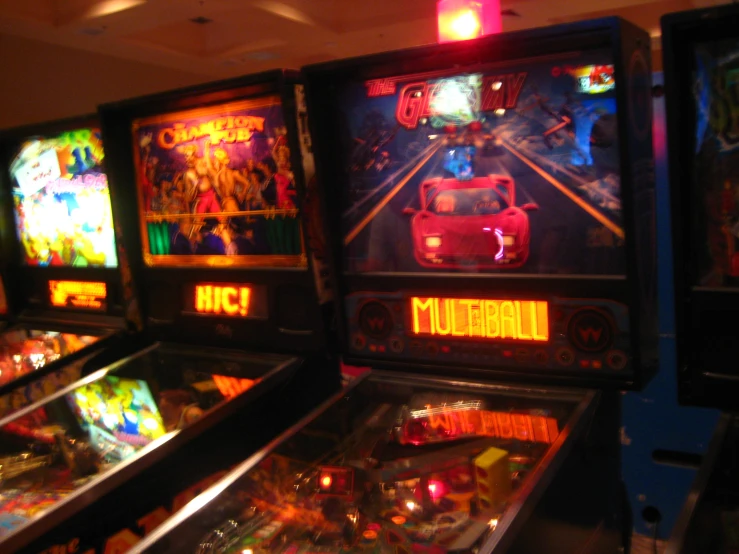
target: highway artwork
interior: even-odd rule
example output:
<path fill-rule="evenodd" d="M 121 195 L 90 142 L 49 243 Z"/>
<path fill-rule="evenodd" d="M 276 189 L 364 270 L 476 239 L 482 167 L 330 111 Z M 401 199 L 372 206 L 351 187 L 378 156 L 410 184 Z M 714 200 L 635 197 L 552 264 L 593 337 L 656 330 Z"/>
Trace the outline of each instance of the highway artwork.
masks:
<path fill-rule="evenodd" d="M 343 194 L 343 241 L 347 249 L 343 268 L 350 272 L 442 272 L 457 273 L 623 275 L 624 257 L 614 68 L 604 54 L 596 52 L 499 67 L 482 68 L 479 72 L 411 75 L 347 83 L 340 93 L 344 169 L 347 179 Z"/>

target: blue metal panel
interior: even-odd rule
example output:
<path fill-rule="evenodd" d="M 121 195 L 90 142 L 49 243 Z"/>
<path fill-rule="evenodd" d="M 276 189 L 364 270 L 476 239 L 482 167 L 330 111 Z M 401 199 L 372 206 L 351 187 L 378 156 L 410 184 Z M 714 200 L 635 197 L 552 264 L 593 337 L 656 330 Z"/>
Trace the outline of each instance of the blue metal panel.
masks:
<path fill-rule="evenodd" d="M 640 534 L 651 535 L 655 532 L 641 517 L 642 510 L 647 506 L 657 507 L 663 517 L 658 530 L 659 538 L 667 538 L 686 497 L 695 474 L 693 470 L 657 464 L 652 459 L 653 452 L 659 449 L 701 454 L 705 451 L 718 418 L 718 410 L 681 407 L 677 403 L 672 270 L 672 250 L 670 227 L 669 187 L 667 169 L 664 98 L 655 98 L 654 103 L 654 130 L 656 189 L 657 193 L 657 245 L 659 278 L 660 354 L 660 372 L 641 393 L 626 393 L 623 400 L 622 457 L 624 479 L 634 514 L 635 531 Z M 662 73 L 655 73 L 654 83 L 662 83 Z"/>

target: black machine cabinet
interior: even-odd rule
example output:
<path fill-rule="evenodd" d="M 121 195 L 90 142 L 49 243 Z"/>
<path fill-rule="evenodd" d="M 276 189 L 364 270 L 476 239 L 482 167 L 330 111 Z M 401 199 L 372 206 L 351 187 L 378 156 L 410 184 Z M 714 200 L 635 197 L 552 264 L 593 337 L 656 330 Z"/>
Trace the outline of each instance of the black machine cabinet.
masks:
<path fill-rule="evenodd" d="M 347 360 L 357 365 L 473 375 L 478 378 L 590 384 L 608 387 L 642 387 L 657 368 L 655 236 L 649 45 L 645 34 L 622 20 L 606 19 L 564 26 L 501 34 L 476 41 L 426 47 L 306 68 L 309 105 L 317 163 L 332 242 L 333 273 L 339 288 L 340 341 Z M 443 318 L 445 310 L 465 312 L 468 304 L 443 305 L 446 298 L 509 301 L 515 304 L 473 305 L 483 320 L 496 309 L 499 317 L 509 310 L 511 321 L 506 341 L 505 322 L 468 329 L 476 315 L 456 319 L 459 329 L 413 321 L 413 316 Z M 488 208 L 479 198 L 473 208 L 463 204 L 471 195 L 460 199 L 459 217 L 438 214 L 438 198 L 466 186 L 475 191 L 496 189 Z M 472 113 L 443 118 L 433 115 L 434 103 L 451 102 L 455 87 L 478 98 Z M 465 148 L 474 148 L 474 178 L 455 179 L 448 167 Z M 544 313 L 535 316 L 540 327 L 526 325 L 527 311 L 545 308 L 527 301 L 545 302 L 551 328 L 543 338 Z M 389 167 L 377 169 L 389 157 Z M 427 302 L 441 297 L 442 305 Z"/>
<path fill-rule="evenodd" d="M 735 88 L 739 47 L 739 10 L 734 4 L 666 15 L 662 19 L 662 34 L 673 235 L 678 395 L 680 404 L 718 408 L 723 412 L 667 546 L 670 554 L 698 552 L 730 553 L 739 550 L 739 476 L 737 469 L 739 371 L 736 362 L 739 351 L 739 328 L 735 315 L 739 305 L 739 257 L 736 252 L 738 212 L 737 195 L 739 188 L 739 156 L 735 147 L 737 99 Z"/>
<path fill-rule="evenodd" d="M 723 414 L 718 423 L 700 468 L 691 487 L 690 492 L 673 529 L 666 548 L 666 554 L 730 553 L 736 552 L 739 545 L 739 538 L 737 534 L 739 518 L 739 483 L 736 469 L 739 456 L 737 449 L 739 442 L 739 426 L 735 416 Z"/>
<path fill-rule="evenodd" d="M 231 468 L 336 391 L 339 384 L 338 360 L 327 350 L 331 301 L 320 260 L 321 237 L 303 217 L 315 209 L 315 195 L 304 185 L 312 171 L 301 86 L 293 74 L 277 71 L 104 106 L 99 109 L 113 208 L 130 264 L 122 272 L 127 288 L 126 307 L 133 327 L 150 345 L 146 349 L 96 371 L 40 403 L 0 422 L 0 447 L 4 457 L 0 471 L 0 548 L 3 552 L 86 551 L 124 551 Z"/>
<path fill-rule="evenodd" d="M 116 237 L 104 168 L 105 153 L 97 117 L 92 115 L 0 131 L 0 190 L 2 194 L 2 257 L 0 272 L 4 287 L 2 317 L 11 327 L 0 335 L 2 354 L 0 385 L 0 417 L 33 403 L 90 372 L 133 352 L 144 345 L 130 333 L 125 308 L 125 293 L 118 269 L 127 266 L 125 252 Z"/>
<path fill-rule="evenodd" d="M 739 260 L 735 251 L 737 207 L 734 197 L 739 173 L 734 143 L 736 102 L 732 80 L 737 68 L 731 57 L 732 48 L 736 51 L 739 10 L 728 5 L 709 9 L 667 15 L 662 19 L 669 165 L 673 225 L 675 298 L 679 395 L 680 403 L 712 407 L 733 411 L 738 408 L 739 374 L 735 361 L 739 352 L 739 326 L 734 315 L 739 306 Z"/>
<path fill-rule="evenodd" d="M 339 349 L 347 363 L 373 369 L 225 477 L 133 551 L 238 553 L 388 550 L 399 552 L 617 552 L 628 544 L 631 527 L 620 478 L 620 390 L 644 385 L 656 368 L 656 318 L 649 34 L 614 18 L 326 63 L 304 68 L 314 150 L 339 316 Z"/>

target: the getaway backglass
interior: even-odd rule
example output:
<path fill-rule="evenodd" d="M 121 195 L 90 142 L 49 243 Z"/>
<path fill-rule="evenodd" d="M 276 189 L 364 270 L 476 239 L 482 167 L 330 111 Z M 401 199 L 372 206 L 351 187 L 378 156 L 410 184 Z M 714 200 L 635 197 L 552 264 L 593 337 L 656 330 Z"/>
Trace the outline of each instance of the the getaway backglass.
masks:
<path fill-rule="evenodd" d="M 345 272 L 412 272 L 564 274 L 617 276 L 625 274 L 624 223 L 622 219 L 619 142 L 616 113 L 616 78 L 610 52 L 594 51 L 478 68 L 472 71 L 406 75 L 345 83 L 336 89 L 339 130 L 344 148 L 341 156 L 346 185 L 341 192 Z"/>

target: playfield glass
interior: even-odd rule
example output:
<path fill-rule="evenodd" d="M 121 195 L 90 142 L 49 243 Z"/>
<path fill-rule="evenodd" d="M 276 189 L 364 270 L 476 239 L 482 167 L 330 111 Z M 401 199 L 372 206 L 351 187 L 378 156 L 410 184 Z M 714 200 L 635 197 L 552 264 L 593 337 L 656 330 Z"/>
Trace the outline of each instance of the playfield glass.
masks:
<path fill-rule="evenodd" d="M 339 129 L 345 178 L 342 190 L 342 238 L 345 246 L 344 269 L 349 272 L 417 272 L 621 275 L 625 273 L 624 241 L 615 78 L 610 51 L 591 51 L 513 65 L 483 67 L 478 73 L 441 72 L 432 74 L 392 76 L 342 84 L 337 89 Z"/>
<path fill-rule="evenodd" d="M 83 128 L 69 131 L 52 136 L 30 138 L 19 148 L 10 165 L 15 220 L 23 264 L 37 266 L 117 267 L 117 256 L 111 206 L 107 178 L 103 170 L 104 154 L 100 130 L 96 128 Z"/>
<path fill-rule="evenodd" d="M 282 106 L 279 97 L 265 97 L 134 120 L 133 134 L 139 208 L 145 262 L 153 266 L 268 266 L 291 267 L 308 265 L 303 250 L 298 200 Z"/>
<path fill-rule="evenodd" d="M 203 507 L 169 526 L 149 552 L 173 554 L 183 552 L 221 554 L 303 554 L 311 552 L 394 552 L 398 553 L 475 552 L 500 525 L 504 528 L 515 515 L 512 505 L 526 500 L 524 489 L 532 490 L 544 465 L 543 458 L 563 436 L 575 405 L 572 400 L 501 395 L 465 387 L 420 386 L 401 379 L 397 382 L 366 379 L 305 426 L 258 459 L 247 463 L 225 479 L 226 488 L 216 485 L 219 494 L 204 493 Z"/>
<path fill-rule="evenodd" d="M 694 214 L 699 245 L 699 278 L 698 285 L 739 287 L 739 253 L 737 241 L 739 234 L 739 120 L 735 115 L 739 109 L 739 39 L 697 44 L 694 48 L 694 69 L 692 83 L 692 93 L 695 104 L 695 139 L 693 171 L 693 185 L 698 200 Z"/>
<path fill-rule="evenodd" d="M 256 385 L 273 366 L 261 361 L 247 358 L 238 361 L 201 354 L 194 351 L 175 351 L 159 348 L 135 356 L 114 367 L 101 370 L 54 394 L 39 404 L 8 417 L 0 428 L 0 551 L 4 552 L 3 541 L 9 535 L 18 532 L 79 492 L 82 487 L 106 477 L 121 463 L 138 455 L 145 449 L 158 448 L 184 428 L 208 416 L 210 412 Z"/>
<path fill-rule="evenodd" d="M 83 335 L 35 330 L 18 329 L 4 332 L 0 335 L 0 386 L 11 384 L 20 377 L 38 370 L 51 363 L 90 346 L 99 340 L 100 336 Z M 0 416 L 4 411 L 1 399 L 0 401 Z"/>

